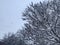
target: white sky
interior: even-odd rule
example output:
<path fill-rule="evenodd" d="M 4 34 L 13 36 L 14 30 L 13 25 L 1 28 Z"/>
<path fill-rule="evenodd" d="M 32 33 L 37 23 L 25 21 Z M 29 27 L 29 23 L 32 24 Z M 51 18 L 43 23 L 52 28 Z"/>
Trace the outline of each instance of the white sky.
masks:
<path fill-rule="evenodd" d="M 0 0 L 0 38 L 2 38 L 5 33 L 11 32 L 15 32 L 23 26 L 23 22 L 21 18 L 22 16 L 21 17 L 22 13 L 27 6 L 27 5 L 31 3 L 31 1 L 35 3 L 41 1 L 39 0 Z M 40 0 L 42 1 L 44 0 Z"/>

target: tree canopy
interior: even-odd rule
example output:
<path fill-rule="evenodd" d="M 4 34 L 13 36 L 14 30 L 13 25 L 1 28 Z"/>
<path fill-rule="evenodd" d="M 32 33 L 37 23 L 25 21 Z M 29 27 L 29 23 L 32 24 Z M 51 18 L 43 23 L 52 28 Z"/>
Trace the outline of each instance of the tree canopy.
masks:
<path fill-rule="evenodd" d="M 53 44 L 56 44 L 57 45 L 57 44 L 60 44 L 60 0 L 52 0 L 47 2 L 41 2 L 36 4 L 34 4 L 33 3 L 29 6 L 28 7 L 23 14 L 24 17 L 23 17 L 23 20 L 27 20 L 28 23 L 24 25 L 27 27 L 24 29 L 26 31 L 24 32 L 25 33 L 24 36 L 25 38 L 28 38 L 24 40 L 27 40 L 27 41 L 30 40 L 33 41 L 34 43 L 31 45 L 36 44 L 36 45 L 45 45 L 46 44 L 46 45 L 51 45 L 52 44 L 53 45 Z M 47 43 L 47 44 L 46 43 Z"/>

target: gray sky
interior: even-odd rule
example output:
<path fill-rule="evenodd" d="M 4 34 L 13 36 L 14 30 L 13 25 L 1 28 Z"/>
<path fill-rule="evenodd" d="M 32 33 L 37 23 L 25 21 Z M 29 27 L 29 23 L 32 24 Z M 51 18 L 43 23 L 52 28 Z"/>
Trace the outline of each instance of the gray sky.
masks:
<path fill-rule="evenodd" d="M 15 32 L 22 27 L 24 23 L 23 22 L 21 18 L 22 16 L 21 17 L 22 13 L 27 6 L 27 5 L 31 3 L 31 1 L 35 3 L 41 1 L 39 0 L 0 0 L 0 38 L 3 37 L 4 34 L 10 32 Z"/>

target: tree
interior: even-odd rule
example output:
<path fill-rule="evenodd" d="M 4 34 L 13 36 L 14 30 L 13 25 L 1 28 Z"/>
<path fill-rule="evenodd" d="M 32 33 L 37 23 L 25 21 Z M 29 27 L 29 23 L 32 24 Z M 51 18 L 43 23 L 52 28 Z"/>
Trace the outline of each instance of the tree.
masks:
<path fill-rule="evenodd" d="M 19 38 L 14 34 L 10 33 L 7 34 L 9 35 L 5 35 L 1 42 L 5 44 L 3 45 L 26 45 L 24 41 L 25 40 L 23 40 Z"/>
<path fill-rule="evenodd" d="M 27 20 L 25 21 L 29 22 L 25 24 L 26 27 L 25 28 L 22 34 L 23 34 L 24 38 L 24 40 L 29 42 L 30 41 L 31 43 L 32 40 L 33 44 L 32 43 L 30 44 L 34 45 L 32 44 L 39 45 L 46 45 L 44 44 L 49 45 L 56 45 L 60 44 L 60 0 L 51 0 L 53 1 L 43 2 L 42 2 L 35 4 L 32 3 L 28 8 L 26 8 L 25 12 L 23 14 L 24 18 L 23 16 L 23 20 Z"/>

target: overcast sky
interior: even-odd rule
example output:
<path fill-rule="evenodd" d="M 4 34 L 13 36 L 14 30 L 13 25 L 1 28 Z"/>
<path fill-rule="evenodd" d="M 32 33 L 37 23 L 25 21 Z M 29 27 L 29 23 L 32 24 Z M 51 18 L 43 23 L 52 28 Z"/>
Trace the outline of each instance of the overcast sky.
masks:
<path fill-rule="evenodd" d="M 34 3 L 41 1 L 39 0 L 0 0 L 0 38 L 3 37 L 4 34 L 10 32 L 16 32 L 19 28 L 20 30 L 23 25 L 23 22 L 21 18 L 23 17 L 21 16 L 23 11 L 24 11 L 24 10 L 31 2 L 35 2 Z"/>

